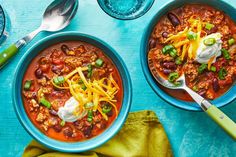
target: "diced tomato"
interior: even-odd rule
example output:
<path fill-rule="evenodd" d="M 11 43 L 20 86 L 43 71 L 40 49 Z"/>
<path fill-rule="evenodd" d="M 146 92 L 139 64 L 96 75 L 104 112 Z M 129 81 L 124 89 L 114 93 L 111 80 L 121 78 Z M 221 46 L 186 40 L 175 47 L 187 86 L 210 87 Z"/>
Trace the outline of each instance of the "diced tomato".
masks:
<path fill-rule="evenodd" d="M 220 80 L 218 81 L 220 86 L 221 87 L 225 87 L 223 86 L 228 85 L 232 84 L 233 81 L 231 77 L 226 77 L 225 80 Z"/>

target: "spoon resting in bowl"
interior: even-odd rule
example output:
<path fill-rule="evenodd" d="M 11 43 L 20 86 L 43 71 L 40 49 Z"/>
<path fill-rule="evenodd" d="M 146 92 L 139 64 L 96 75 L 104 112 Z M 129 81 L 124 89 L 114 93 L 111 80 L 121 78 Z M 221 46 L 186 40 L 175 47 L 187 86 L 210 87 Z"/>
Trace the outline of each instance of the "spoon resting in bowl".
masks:
<path fill-rule="evenodd" d="M 0 54 L 0 70 L 9 60 L 9 59 L 13 57 L 20 49 L 21 48 L 28 43 L 40 32 L 44 31 L 51 32 L 55 32 L 63 29 L 67 26 L 68 26 L 71 21 L 75 15 L 77 11 L 78 7 L 78 0 L 55 0 L 47 7 L 43 15 L 43 19 L 41 24 L 39 28 L 29 34 L 10 46 L 2 52 Z"/>
<path fill-rule="evenodd" d="M 214 121 L 222 128 L 235 140 L 236 140 L 236 125 L 234 121 L 233 121 L 225 114 L 218 108 L 207 100 L 191 89 L 186 85 L 185 79 L 185 75 L 183 74 L 176 80 L 178 83 L 178 85 L 174 84 L 163 78 L 154 70 L 151 70 L 152 73 L 155 71 L 155 75 L 153 74 L 153 75 L 157 82 L 163 86 L 167 88 L 174 89 L 181 89 L 186 91 L 193 99 L 202 109 L 205 113 L 206 112 L 209 117 Z"/>

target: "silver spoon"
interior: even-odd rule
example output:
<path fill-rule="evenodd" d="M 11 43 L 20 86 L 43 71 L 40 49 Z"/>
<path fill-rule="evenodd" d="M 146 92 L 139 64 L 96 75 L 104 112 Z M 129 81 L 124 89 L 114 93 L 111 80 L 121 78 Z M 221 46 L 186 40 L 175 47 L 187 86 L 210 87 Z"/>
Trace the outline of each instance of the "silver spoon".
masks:
<path fill-rule="evenodd" d="M 186 85 L 185 79 L 185 75 L 183 73 L 177 80 L 178 83 L 179 81 L 179 85 L 176 85 L 161 77 L 157 71 L 153 68 L 150 69 L 150 70 L 157 82 L 167 88 L 174 89 L 180 89 L 185 90 L 202 109 L 203 111 L 207 113 L 210 118 L 214 121 L 222 128 L 235 140 L 236 140 L 236 124 L 225 114 L 218 108 L 212 104 L 207 100 L 191 89 Z"/>
<path fill-rule="evenodd" d="M 9 60 L 9 59 L 13 57 L 20 49 L 21 48 L 32 40 L 38 33 L 43 31 L 54 32 L 61 30 L 68 26 L 72 19 L 75 15 L 77 11 L 78 7 L 78 0 L 55 0 L 47 7 L 43 15 L 43 19 L 41 24 L 39 28 L 29 34 L 23 38 L 19 40 L 14 44 L 13 44 L 2 52 L 1 54 L 0 52 L 0 70 Z"/>

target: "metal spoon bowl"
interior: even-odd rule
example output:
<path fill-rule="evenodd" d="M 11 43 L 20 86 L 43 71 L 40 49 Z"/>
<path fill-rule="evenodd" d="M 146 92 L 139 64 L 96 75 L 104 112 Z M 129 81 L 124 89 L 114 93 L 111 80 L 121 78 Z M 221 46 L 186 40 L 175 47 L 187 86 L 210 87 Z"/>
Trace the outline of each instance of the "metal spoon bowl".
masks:
<path fill-rule="evenodd" d="M 9 60 L 9 59 L 13 57 L 20 49 L 21 48 L 32 40 L 38 33 L 42 31 L 55 32 L 63 29 L 70 24 L 71 21 L 75 15 L 78 9 L 78 0 L 55 0 L 47 7 L 43 15 L 42 23 L 41 23 L 40 27 L 26 36 L 19 40 L 14 44 L 13 44 L 1 53 L 0 54 L 0 70 Z"/>
<path fill-rule="evenodd" d="M 48 31 L 53 32 L 58 31 L 64 28 L 68 25 L 75 15 L 77 11 L 78 7 L 78 1 L 76 0 L 55 0 L 57 1 L 53 1 L 46 9 L 43 15 L 43 18 L 42 23 L 40 27 L 46 31 Z"/>

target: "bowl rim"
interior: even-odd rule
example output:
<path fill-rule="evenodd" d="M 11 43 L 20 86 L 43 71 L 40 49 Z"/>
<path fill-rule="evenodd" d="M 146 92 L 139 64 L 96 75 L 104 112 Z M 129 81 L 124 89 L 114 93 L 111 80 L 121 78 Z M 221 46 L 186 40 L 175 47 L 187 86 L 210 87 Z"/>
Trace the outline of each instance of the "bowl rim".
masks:
<path fill-rule="evenodd" d="M 148 46 L 148 42 L 147 42 L 156 24 L 160 18 L 170 10 L 174 9 L 172 8 L 177 8 L 186 4 L 205 4 L 217 9 L 221 10 L 228 15 L 230 14 L 226 13 L 230 11 L 225 11 L 224 9 L 220 9 L 214 6 L 207 1 L 201 0 L 194 2 L 196 1 L 188 1 L 174 0 L 176 1 L 171 1 L 164 4 L 154 15 L 146 27 L 144 33 L 143 32 L 140 48 L 140 59 L 143 73 L 148 83 L 157 95 L 159 96 L 165 101 L 173 106 L 174 106 L 181 109 L 192 111 L 202 111 L 201 107 L 196 103 L 194 102 L 189 102 L 178 99 L 173 97 L 169 95 L 160 88 L 157 84 L 158 84 L 155 79 L 152 75 L 149 69 L 148 63 L 147 62 Z M 236 92 L 232 92 L 236 90 L 236 86 L 233 84 L 228 91 L 221 96 L 216 99 L 210 102 L 218 107 L 222 107 L 233 102 L 236 98 Z M 215 2 L 222 4 L 229 9 L 234 10 L 236 10 L 236 8 L 221 0 L 216 0 L 218 1 L 212 1 L 212 3 Z M 236 18 L 232 19 L 236 22 Z"/>
<path fill-rule="evenodd" d="M 103 144 L 115 135 L 116 135 L 123 125 L 128 115 L 131 106 L 132 100 L 132 84 L 129 72 L 123 60 L 119 55 L 113 48 L 103 41 L 93 36 L 72 31 L 67 32 L 57 33 L 40 40 L 28 49 L 19 62 L 16 69 L 13 81 L 13 85 L 12 96 L 14 109 L 18 119 L 24 128 L 35 140 L 51 149 L 60 151 L 65 152 L 81 152 L 93 149 Z M 100 134 L 90 139 L 84 141 L 78 142 L 65 142 L 61 141 L 48 137 L 37 128 L 31 121 L 28 117 L 23 105 L 21 93 L 22 84 L 22 80 L 26 69 L 27 69 L 28 65 L 37 54 L 43 50 L 51 45 L 65 41 L 75 41 L 74 37 L 79 41 L 87 42 L 85 41 L 88 40 L 90 41 L 86 43 L 88 43 L 97 47 L 102 50 L 107 57 L 111 59 L 113 63 L 119 71 L 122 80 L 123 90 L 123 100 L 121 108 L 118 117 L 113 121 L 111 125 L 107 128 Z M 28 60 L 26 64 L 26 59 L 32 55 L 33 57 Z M 66 38 L 74 38 L 71 40 L 63 40 Z M 39 49 L 41 45 L 41 49 L 32 53 L 35 49 Z M 48 42 L 49 46 L 43 46 Z M 106 48 L 107 52 L 101 48 Z M 19 81 L 18 76 L 21 76 Z M 25 69 L 21 68 L 25 66 Z M 56 39 L 60 39 L 56 41 Z"/>

